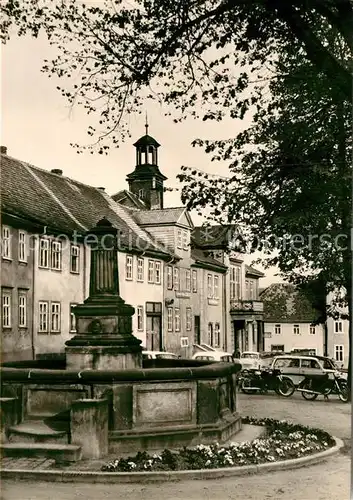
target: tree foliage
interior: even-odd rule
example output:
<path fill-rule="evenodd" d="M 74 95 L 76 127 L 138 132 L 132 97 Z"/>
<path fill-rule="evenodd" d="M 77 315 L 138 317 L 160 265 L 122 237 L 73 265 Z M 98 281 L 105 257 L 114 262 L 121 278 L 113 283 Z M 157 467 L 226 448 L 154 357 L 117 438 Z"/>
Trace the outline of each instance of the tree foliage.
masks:
<path fill-rule="evenodd" d="M 100 153 L 108 152 L 110 141 L 117 143 L 127 134 L 126 119 L 130 113 L 141 110 L 147 96 L 171 105 L 174 120 L 183 120 L 188 114 L 207 120 L 220 120 L 226 116 L 242 119 L 251 106 L 256 106 L 266 87 L 266 80 L 272 76 L 271 63 L 281 49 L 296 43 L 308 56 L 318 71 L 326 75 L 326 85 L 335 88 L 347 102 L 351 100 L 352 82 L 349 60 L 353 46 L 351 33 L 352 7 L 350 0 L 230 0 L 137 0 L 133 3 L 116 0 L 84 3 L 76 0 L 6 0 L 0 6 L 2 41 L 6 41 L 13 34 L 38 36 L 42 31 L 58 49 L 58 56 L 52 61 L 47 61 L 43 69 L 47 74 L 70 79 L 72 86 L 66 83 L 59 89 L 70 104 L 81 104 L 93 118 L 87 133 L 94 139 Z M 323 25 L 339 35 L 346 57 L 341 57 L 332 51 L 322 31 Z"/>
<path fill-rule="evenodd" d="M 108 152 L 110 142 L 117 144 L 127 134 L 126 119 L 130 113 L 140 112 L 147 97 L 158 100 L 168 105 L 167 112 L 176 122 L 190 116 L 204 120 L 241 119 L 251 110 L 253 125 L 236 137 L 218 141 L 195 140 L 216 161 L 229 161 L 230 179 L 222 179 L 185 168 L 179 179 L 184 182 L 182 197 L 190 208 L 211 207 L 211 219 L 224 223 L 237 222 L 239 230 L 246 233 L 252 250 L 261 248 L 270 255 L 266 263 L 278 265 L 284 275 L 295 282 L 305 282 L 318 275 L 329 287 L 344 286 L 350 306 L 352 253 L 349 235 L 351 226 L 351 102 L 352 96 L 353 8 L 350 0 L 138 0 L 134 4 L 115 0 L 85 4 L 76 0 L 8 0 L 0 6 L 2 39 L 5 43 L 12 34 L 39 36 L 42 31 L 59 51 L 54 61 L 46 61 L 43 71 L 67 79 L 59 89 L 72 105 L 79 104 L 93 117 L 87 134 L 93 137 L 100 153 Z"/>

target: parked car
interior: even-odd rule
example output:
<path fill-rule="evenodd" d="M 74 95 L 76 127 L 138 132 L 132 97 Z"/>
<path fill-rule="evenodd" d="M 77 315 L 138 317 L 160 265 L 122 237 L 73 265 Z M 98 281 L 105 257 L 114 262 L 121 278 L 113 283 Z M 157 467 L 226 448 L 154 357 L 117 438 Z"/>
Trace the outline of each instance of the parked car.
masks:
<path fill-rule="evenodd" d="M 181 357 L 171 352 L 157 351 L 153 351 L 144 350 L 142 353 L 143 359 L 177 359 Z"/>
<path fill-rule="evenodd" d="M 197 351 L 192 357 L 192 359 L 200 360 L 204 360 L 218 362 L 234 362 L 233 358 L 231 353 L 220 351 Z"/>
<path fill-rule="evenodd" d="M 248 351 L 244 351 L 241 355 L 239 361 L 241 363 L 242 367 L 243 370 L 247 370 L 260 369 L 262 365 L 262 361 L 261 356 L 259 352 Z"/>
<path fill-rule="evenodd" d="M 322 356 L 312 356 L 290 355 L 283 355 L 279 356 L 276 356 L 273 361 L 271 367 L 273 369 L 279 369 L 283 375 L 285 375 L 292 379 L 293 382 L 296 386 L 303 381 L 305 377 L 313 375 L 328 374 L 337 372 L 337 368 L 334 363 L 330 358 Z"/>

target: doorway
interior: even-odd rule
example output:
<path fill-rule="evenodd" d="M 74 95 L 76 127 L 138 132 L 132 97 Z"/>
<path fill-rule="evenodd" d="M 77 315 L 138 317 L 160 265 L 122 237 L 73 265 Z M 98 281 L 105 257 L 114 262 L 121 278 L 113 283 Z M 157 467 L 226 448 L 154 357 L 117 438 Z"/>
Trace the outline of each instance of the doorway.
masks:
<path fill-rule="evenodd" d="M 162 342 L 161 327 L 161 316 L 146 316 L 146 346 L 147 350 L 156 351 L 161 351 L 163 348 Z"/>
<path fill-rule="evenodd" d="M 200 316 L 196 315 L 194 317 L 194 343 L 199 345 L 201 342 L 201 337 L 200 320 Z"/>

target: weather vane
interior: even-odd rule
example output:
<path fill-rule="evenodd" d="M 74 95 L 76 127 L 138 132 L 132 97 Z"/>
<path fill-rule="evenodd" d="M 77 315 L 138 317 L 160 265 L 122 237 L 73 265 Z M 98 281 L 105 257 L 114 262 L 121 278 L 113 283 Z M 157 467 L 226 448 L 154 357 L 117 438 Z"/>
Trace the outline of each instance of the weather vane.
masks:
<path fill-rule="evenodd" d="M 146 110 L 145 117 L 146 120 L 145 125 L 146 131 L 146 135 L 148 135 L 148 117 L 147 112 Z"/>

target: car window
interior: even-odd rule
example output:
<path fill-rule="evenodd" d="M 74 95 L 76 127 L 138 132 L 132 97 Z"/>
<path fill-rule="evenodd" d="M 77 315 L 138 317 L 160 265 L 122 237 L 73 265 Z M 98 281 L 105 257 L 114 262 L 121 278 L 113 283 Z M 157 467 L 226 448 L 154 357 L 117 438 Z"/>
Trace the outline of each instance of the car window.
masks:
<path fill-rule="evenodd" d="M 324 369 L 336 369 L 336 368 L 332 362 L 328 359 L 324 359 L 323 361 L 323 365 Z"/>
<path fill-rule="evenodd" d="M 301 367 L 304 368 L 321 369 L 321 368 L 317 360 L 312 360 L 302 359 L 301 362 Z"/>
<path fill-rule="evenodd" d="M 234 361 L 233 360 L 231 356 L 222 356 L 221 359 L 221 361 L 230 362 Z"/>
<path fill-rule="evenodd" d="M 176 357 L 176 356 L 170 353 L 163 353 L 159 354 L 156 354 L 156 358 L 161 359 L 175 359 Z"/>
<path fill-rule="evenodd" d="M 211 360 L 211 361 L 215 359 L 209 356 L 198 356 L 196 357 L 195 358 L 195 359 L 202 360 Z"/>
<path fill-rule="evenodd" d="M 257 354 L 249 353 L 245 353 L 241 355 L 241 358 L 246 359 L 258 359 L 258 355 Z"/>
<path fill-rule="evenodd" d="M 291 368 L 299 368 L 300 364 L 300 360 L 298 359 L 291 359 L 288 366 Z"/>
<path fill-rule="evenodd" d="M 275 359 L 274 366 L 277 368 L 285 368 L 289 367 L 290 363 L 292 360 L 289 358 L 280 358 L 276 360 Z"/>

